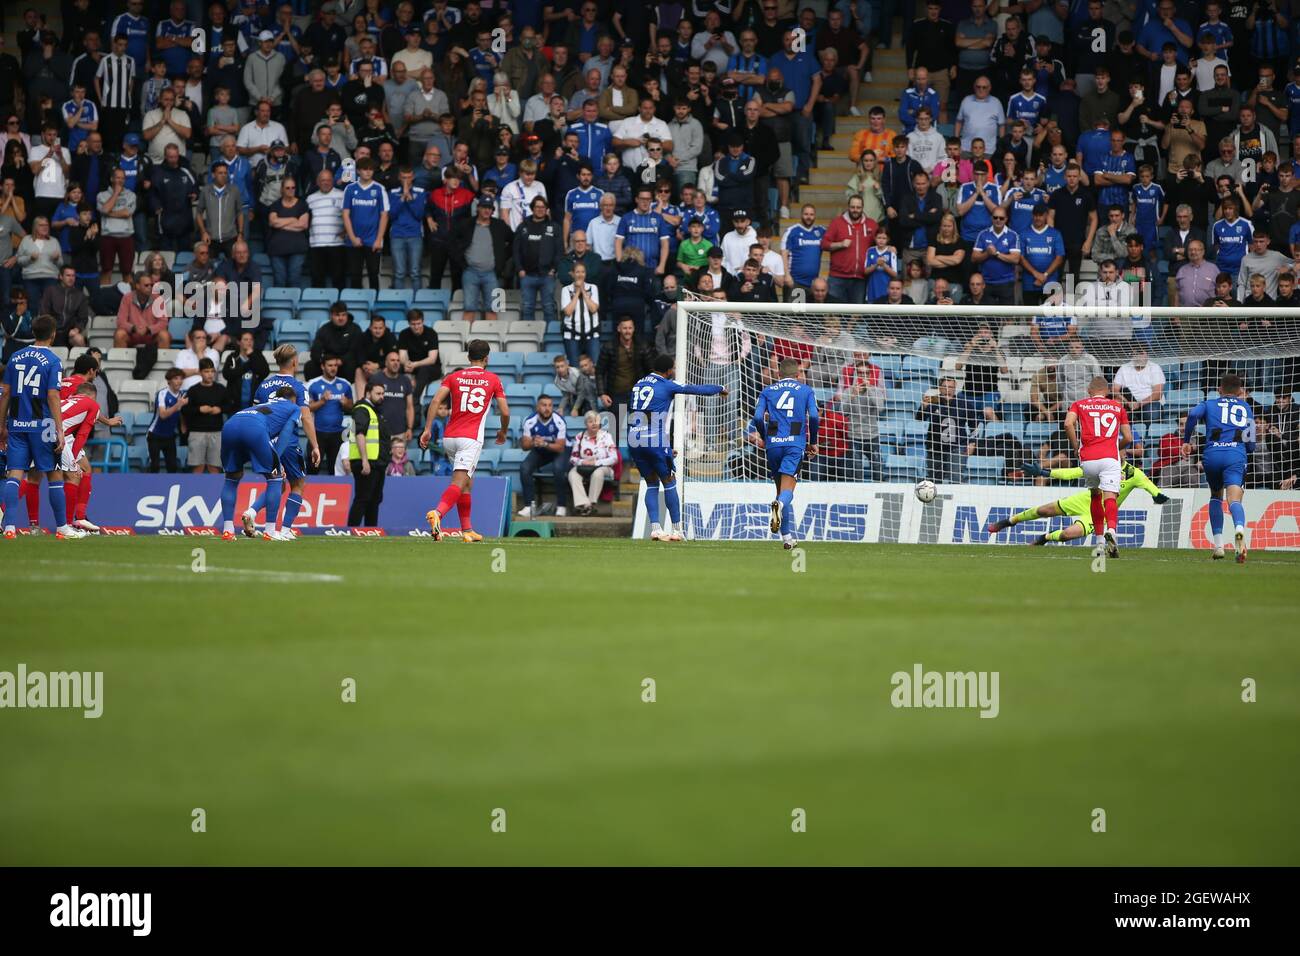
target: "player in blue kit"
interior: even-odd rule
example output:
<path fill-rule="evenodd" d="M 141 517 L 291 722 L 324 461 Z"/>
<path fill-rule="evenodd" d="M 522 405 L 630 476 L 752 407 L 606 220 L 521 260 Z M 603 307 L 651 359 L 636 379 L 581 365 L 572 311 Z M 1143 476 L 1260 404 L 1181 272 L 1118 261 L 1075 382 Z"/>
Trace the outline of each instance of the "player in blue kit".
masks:
<path fill-rule="evenodd" d="M 1248 457 L 1255 449 L 1255 423 L 1251 406 L 1241 396 L 1243 380 L 1233 373 L 1226 373 L 1220 378 L 1219 389 L 1220 397 L 1202 402 L 1189 413 L 1183 436 L 1183 455 L 1189 457 L 1194 450 L 1191 441 L 1199 423 L 1204 423 L 1206 432 L 1203 459 L 1204 472 L 1210 487 L 1209 517 L 1214 540 L 1213 559 L 1224 559 L 1223 536 L 1223 499 L 1226 494 L 1235 528 L 1234 541 L 1237 564 L 1246 561 L 1245 514 L 1242 502 L 1244 478 Z"/>
<path fill-rule="evenodd" d="M 777 489 L 777 498 L 771 505 L 771 532 L 782 536 L 783 547 L 788 551 L 796 546 L 792 500 L 800 466 L 806 454 L 810 458 L 816 455 L 819 418 L 814 389 L 799 380 L 799 363 L 796 358 L 786 357 L 781 360 L 779 368 L 781 379 L 763 388 L 759 396 L 750 425 L 750 440 L 766 451 L 770 473 Z"/>
<path fill-rule="evenodd" d="M 14 518 L 18 515 L 19 485 L 30 469 L 46 474 L 48 500 L 57 525 L 56 538 L 80 538 L 86 535 L 61 519 L 67 514 L 61 459 L 65 440 L 60 408 L 61 362 L 51 349 L 56 331 L 56 319 L 50 315 L 40 315 L 31 323 L 35 343 L 19 349 L 10 356 L 0 386 L 0 447 L 5 447 L 7 475 L 3 488 L 4 522 L 3 537 L 9 540 L 16 537 Z"/>
<path fill-rule="evenodd" d="M 301 408 L 301 420 L 309 441 L 313 471 L 319 463 L 320 455 L 314 417 L 310 407 L 307 387 L 295 377 L 298 367 L 297 350 L 292 344 L 283 344 L 274 351 L 278 371 L 264 379 L 254 394 L 254 405 L 266 404 L 284 388 L 291 389 L 296 404 Z M 295 429 L 279 436 L 273 435 L 273 443 L 285 477 L 291 483 L 282 523 L 278 519 L 278 498 L 275 509 L 268 508 L 266 537 L 293 539 L 292 526 L 302 507 L 302 491 L 306 483 L 305 463 Z M 269 485 L 267 491 L 257 498 L 241 516 L 245 537 L 257 536 L 256 514 L 268 505 Z"/>
<path fill-rule="evenodd" d="M 295 401 L 295 391 L 287 386 L 283 386 L 274 393 L 271 401 L 244 409 L 230 417 L 223 428 L 221 443 L 222 469 L 225 474 L 225 483 L 221 494 L 222 540 L 235 541 L 234 518 L 239 486 L 245 463 L 264 476 L 267 482 L 266 505 L 270 515 L 278 512 L 283 486 L 283 476 L 273 442 L 285 434 L 294 434 L 303 410 Z M 269 540 L 289 540 L 292 536 L 283 538 L 269 534 L 264 536 Z"/>
<path fill-rule="evenodd" d="M 651 527 L 650 539 L 660 541 L 680 541 L 681 506 L 676 484 L 675 466 L 669 432 L 673 399 L 678 394 L 708 396 L 729 394 L 724 386 L 711 384 L 680 384 L 674 381 L 674 358 L 662 354 L 656 358 L 653 365 L 654 371 L 636 382 L 631 391 L 628 405 L 627 438 L 632 460 L 647 483 L 646 508 Z M 658 491 L 661 484 L 671 523 L 665 529 L 661 527 Z"/>

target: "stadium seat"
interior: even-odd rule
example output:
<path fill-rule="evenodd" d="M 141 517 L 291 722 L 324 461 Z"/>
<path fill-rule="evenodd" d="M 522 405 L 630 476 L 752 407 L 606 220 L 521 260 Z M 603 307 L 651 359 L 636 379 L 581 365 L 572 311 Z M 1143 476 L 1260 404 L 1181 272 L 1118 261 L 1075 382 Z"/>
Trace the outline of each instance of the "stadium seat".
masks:
<path fill-rule="evenodd" d="M 1025 427 L 1023 422 L 1015 422 L 1002 421 L 998 422 L 984 422 L 982 436 L 987 439 L 1005 436 L 1010 436 L 1023 443 L 1025 435 Z"/>
<path fill-rule="evenodd" d="M 1006 465 L 1006 459 L 1001 456 L 972 456 L 967 457 L 966 464 L 966 475 L 968 483 L 977 484 L 1000 484 Z"/>
<path fill-rule="evenodd" d="M 285 287 L 269 287 L 263 290 L 262 301 L 264 308 L 286 302 L 291 308 L 296 307 L 301 298 L 302 290 L 297 288 Z"/>
<path fill-rule="evenodd" d="M 927 383 L 934 383 L 937 379 L 941 364 L 939 359 L 924 356 L 908 355 L 903 359 L 899 376 L 906 381 L 919 381 Z"/>
<path fill-rule="evenodd" d="M 445 313 L 449 309 L 451 298 L 450 290 L 440 289 L 430 289 L 426 288 L 415 291 L 410 301 L 413 307 L 426 308 L 434 306 L 438 307 Z"/>
<path fill-rule="evenodd" d="M 540 389 L 540 394 L 552 398 L 553 402 L 562 402 L 563 396 L 560 390 L 552 380 L 542 385 Z"/>
<path fill-rule="evenodd" d="M 127 472 L 129 465 L 129 444 L 121 437 L 111 437 L 106 439 L 94 438 L 87 440 L 84 447 L 92 469 L 101 472 Z"/>
<path fill-rule="evenodd" d="M 340 293 L 339 299 L 348 305 L 350 310 L 356 307 L 363 307 L 368 310 L 375 305 L 377 297 L 377 290 L 349 288 Z"/>
<path fill-rule="evenodd" d="M 564 418 L 567 434 L 571 436 L 580 434 L 585 428 L 584 416 L 575 416 L 571 415 Z"/>
<path fill-rule="evenodd" d="M 374 301 L 377 306 L 395 306 L 405 310 L 411 306 L 414 298 L 414 291 L 409 289 L 395 289 L 391 288 L 380 290 Z"/>
<path fill-rule="evenodd" d="M 1025 436 L 1026 452 L 1036 454 L 1039 446 L 1050 439 L 1058 430 L 1059 426 L 1054 423 L 1046 422 L 1030 422 L 1025 425 Z"/>
<path fill-rule="evenodd" d="M 506 383 L 504 390 L 508 402 L 512 405 L 517 401 L 529 408 L 534 408 L 542 392 L 542 387 L 525 383 Z"/>
<path fill-rule="evenodd" d="M 500 376 L 504 385 L 512 380 L 519 380 L 522 373 L 523 357 L 518 353 L 502 351 L 489 356 L 489 367 Z"/>
<path fill-rule="evenodd" d="M 468 357 L 464 350 L 457 344 L 440 346 L 440 357 L 445 371 L 451 371 L 468 365 Z"/>
<path fill-rule="evenodd" d="M 1198 389 L 1177 389 L 1171 391 L 1166 395 L 1165 410 L 1171 414 L 1180 414 L 1187 411 L 1204 400 L 1204 393 Z"/>
<path fill-rule="evenodd" d="M 175 253 L 173 258 L 169 266 L 173 271 L 180 271 L 188 268 L 193 263 L 193 255 L 192 251 L 180 251 Z M 165 261 L 169 253 L 163 251 Z"/>
<path fill-rule="evenodd" d="M 124 370 L 129 371 L 134 369 L 136 360 L 136 350 L 131 348 L 111 348 L 105 354 L 102 364 L 103 371 L 118 370 Z"/>
<path fill-rule="evenodd" d="M 310 320 L 300 317 L 296 318 L 284 318 L 277 321 L 274 330 L 275 344 L 291 343 L 303 350 L 308 349 L 315 336 L 318 324 Z"/>
<path fill-rule="evenodd" d="M 921 402 L 925 389 L 923 385 L 907 383 L 902 386 L 891 390 L 886 393 L 885 414 L 891 416 L 902 416 L 914 414 Z"/>
<path fill-rule="evenodd" d="M 925 458 L 921 456 L 910 456 L 891 454 L 886 456 L 884 465 L 885 481 L 890 482 L 915 482 L 925 473 Z"/>
<path fill-rule="evenodd" d="M 193 326 L 193 319 L 183 318 L 173 318 L 168 321 L 168 331 L 172 341 L 179 343 L 184 343 L 189 333 Z"/>
<path fill-rule="evenodd" d="M 339 293 L 333 289 L 327 289 L 309 288 L 302 290 L 299 302 L 302 307 L 312 306 L 324 308 L 328 314 L 328 308 L 341 299 Z"/>
<path fill-rule="evenodd" d="M 296 314 L 296 320 L 309 323 L 312 329 L 313 336 L 318 329 L 329 321 L 329 310 L 325 308 L 304 306 L 299 308 Z"/>
<path fill-rule="evenodd" d="M 462 346 L 469 341 L 470 323 L 463 320 L 455 320 L 445 319 L 434 322 L 434 330 L 439 337 L 440 343 L 444 348 L 450 344 Z"/>
<path fill-rule="evenodd" d="M 544 340 L 546 331 L 546 322 L 539 320 L 517 320 L 509 323 L 506 335 L 504 339 L 506 347 L 513 351 L 528 352 L 534 352 L 540 349 Z"/>

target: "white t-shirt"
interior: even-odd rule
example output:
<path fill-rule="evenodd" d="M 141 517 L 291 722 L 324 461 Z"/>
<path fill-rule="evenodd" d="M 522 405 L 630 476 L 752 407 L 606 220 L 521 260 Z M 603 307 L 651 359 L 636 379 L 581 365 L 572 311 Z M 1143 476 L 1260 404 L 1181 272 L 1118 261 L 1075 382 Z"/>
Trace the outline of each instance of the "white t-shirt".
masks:
<path fill-rule="evenodd" d="M 207 358 L 212 360 L 216 368 L 220 369 L 220 355 L 209 346 L 200 357 L 192 348 L 185 349 L 178 353 L 175 363 L 175 367 L 181 369 L 197 369 L 201 358 Z M 201 376 L 197 372 L 183 379 L 181 388 L 183 392 L 201 381 Z"/>
<path fill-rule="evenodd" d="M 637 115 L 610 124 L 610 131 L 615 139 L 639 139 L 644 135 L 663 140 L 671 140 L 671 132 L 666 123 L 654 116 L 649 122 L 643 121 L 638 113 Z M 624 168 L 633 171 L 648 161 L 649 155 L 642 145 L 632 148 L 624 149 L 621 156 Z"/>
<path fill-rule="evenodd" d="M 289 138 L 282 124 L 273 120 L 268 122 L 266 126 L 262 127 L 254 120 L 243 126 L 238 135 L 236 143 L 239 148 L 249 148 L 265 146 L 269 147 L 274 141 L 279 140 L 288 144 Z M 254 168 L 265 161 L 265 153 L 257 153 L 249 156 L 250 166 Z"/>
<path fill-rule="evenodd" d="M 327 193 L 319 190 L 306 197 L 306 203 L 310 212 L 309 232 L 310 246 L 315 247 L 330 247 L 344 245 L 344 232 L 342 220 L 342 214 L 344 191 L 336 186 Z"/>
<path fill-rule="evenodd" d="M 170 124 L 164 124 L 157 134 L 148 143 L 147 152 L 151 161 L 157 164 L 164 162 L 165 148 L 169 145 L 176 145 L 182 156 L 186 155 L 187 143 Z M 145 115 L 142 121 L 142 128 L 148 129 L 163 121 L 163 113 L 162 109 L 154 109 Z M 173 124 L 188 129 L 192 128 L 187 112 L 177 108 L 173 108 L 171 115 Z"/>
<path fill-rule="evenodd" d="M 41 143 L 31 148 L 29 155 L 29 164 L 33 165 L 50 156 L 49 160 L 34 177 L 34 195 L 39 198 L 63 199 L 66 193 L 66 178 L 63 167 L 52 157 L 53 150 Z M 71 159 L 69 151 L 64 147 L 57 147 L 65 162 L 70 164 Z"/>
<path fill-rule="evenodd" d="M 526 186 L 521 178 L 510 182 L 500 193 L 498 202 L 503 214 L 502 218 L 506 221 L 512 231 L 517 230 L 521 222 L 531 215 L 531 202 L 537 197 L 548 198 L 545 187 L 535 178 L 532 184 Z"/>
<path fill-rule="evenodd" d="M 1167 380 L 1159 364 L 1150 361 L 1140 370 L 1131 362 L 1122 366 L 1117 370 L 1113 386 L 1127 388 L 1137 401 L 1145 401 L 1152 393 L 1157 386 L 1163 386 Z"/>
<path fill-rule="evenodd" d="M 733 275 L 739 275 L 742 266 L 749 258 L 749 247 L 758 241 L 757 233 L 751 225 L 744 234 L 740 233 L 734 229 L 722 238 L 723 262 L 724 268 Z"/>

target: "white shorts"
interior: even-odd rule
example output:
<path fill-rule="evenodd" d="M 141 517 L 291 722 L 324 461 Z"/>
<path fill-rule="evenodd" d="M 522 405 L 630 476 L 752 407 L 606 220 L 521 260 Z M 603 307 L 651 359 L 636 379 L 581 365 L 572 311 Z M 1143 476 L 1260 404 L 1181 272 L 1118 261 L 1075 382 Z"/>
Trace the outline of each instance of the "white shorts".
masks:
<path fill-rule="evenodd" d="M 460 437 L 449 437 L 444 439 L 443 446 L 447 455 L 452 461 L 453 471 L 466 471 L 472 477 L 477 466 L 483 447 L 483 442 L 475 439 Z"/>
<path fill-rule="evenodd" d="M 75 472 L 80 470 L 78 462 L 80 455 L 74 455 L 72 447 L 72 441 L 65 441 L 61 456 L 60 468 L 66 472 Z"/>
<path fill-rule="evenodd" d="M 1122 469 L 1118 459 L 1095 459 L 1081 461 L 1084 478 L 1084 483 L 1087 488 L 1116 493 L 1120 491 L 1122 476 Z"/>

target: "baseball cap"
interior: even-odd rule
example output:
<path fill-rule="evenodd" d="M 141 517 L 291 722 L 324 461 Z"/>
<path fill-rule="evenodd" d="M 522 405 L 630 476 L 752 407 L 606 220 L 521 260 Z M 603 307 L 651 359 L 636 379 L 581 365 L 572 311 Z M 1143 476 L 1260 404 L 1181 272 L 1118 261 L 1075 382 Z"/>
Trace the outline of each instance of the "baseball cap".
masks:
<path fill-rule="evenodd" d="M 141 142 L 141 138 L 139 134 L 131 132 L 125 135 L 123 139 L 124 144 L 130 145 L 139 146 Z"/>
<path fill-rule="evenodd" d="M 480 196 L 477 201 L 477 207 L 481 208 L 485 206 L 491 208 L 495 206 L 495 202 L 492 198 L 485 196 Z"/>
<path fill-rule="evenodd" d="M 504 146 L 499 146 L 495 151 L 495 155 L 500 156 L 504 155 L 509 157 L 510 153 L 509 148 Z"/>
<path fill-rule="evenodd" d="M 268 30 L 263 30 L 259 33 L 257 38 L 259 42 L 269 41 L 275 39 L 275 34 Z"/>
<path fill-rule="evenodd" d="M 732 217 L 733 221 L 742 218 L 750 218 L 748 211 L 742 208 L 738 208 L 732 211 Z"/>
<path fill-rule="evenodd" d="M 697 216 L 694 216 L 689 219 L 687 223 L 688 227 L 695 224 L 705 225 L 704 220 Z"/>
<path fill-rule="evenodd" d="M 277 139 L 270 144 L 270 149 L 283 148 L 287 148 L 287 144 L 283 140 Z"/>
<path fill-rule="evenodd" d="M 521 137 L 521 141 L 523 145 L 527 146 L 541 141 L 541 137 L 534 133 L 528 133 Z"/>

